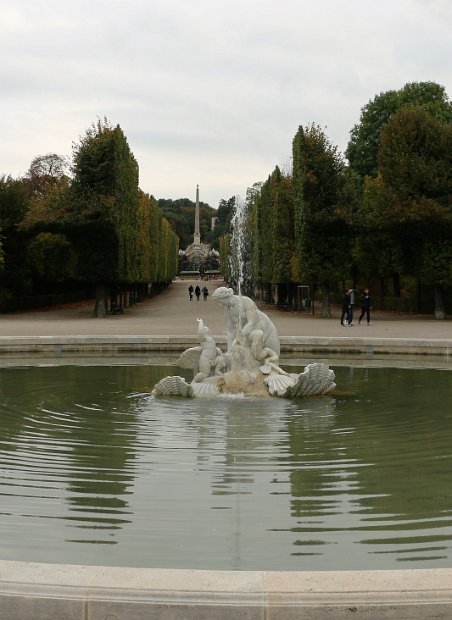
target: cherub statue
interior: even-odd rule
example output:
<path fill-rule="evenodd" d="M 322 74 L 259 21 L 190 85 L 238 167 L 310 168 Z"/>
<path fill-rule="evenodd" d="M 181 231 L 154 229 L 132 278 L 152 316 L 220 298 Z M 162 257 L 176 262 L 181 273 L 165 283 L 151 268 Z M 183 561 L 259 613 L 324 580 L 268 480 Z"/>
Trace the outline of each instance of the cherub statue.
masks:
<path fill-rule="evenodd" d="M 225 369 L 225 363 L 222 352 L 216 345 L 214 338 L 211 335 L 210 329 L 204 324 L 203 320 L 198 318 L 198 334 L 200 342 L 200 346 L 192 347 L 183 352 L 178 361 L 178 365 L 187 368 L 192 368 L 196 374 L 193 380 L 194 383 L 199 383 L 211 376 L 215 374 L 221 374 Z"/>

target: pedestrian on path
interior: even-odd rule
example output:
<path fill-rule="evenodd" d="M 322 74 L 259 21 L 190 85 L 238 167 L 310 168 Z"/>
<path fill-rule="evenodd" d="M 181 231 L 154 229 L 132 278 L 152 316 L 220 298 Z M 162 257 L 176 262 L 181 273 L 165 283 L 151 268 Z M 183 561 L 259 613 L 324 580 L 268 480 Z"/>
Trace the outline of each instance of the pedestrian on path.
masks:
<path fill-rule="evenodd" d="M 348 322 L 349 326 L 353 326 L 353 322 L 355 303 L 355 290 L 353 287 L 349 289 L 349 296 L 350 302 L 349 311 Z"/>
<path fill-rule="evenodd" d="M 366 315 L 367 321 L 367 325 L 371 325 L 370 317 L 371 303 L 370 293 L 368 288 L 365 288 L 361 296 L 361 314 L 359 318 L 358 325 L 360 323 L 365 314 Z"/>
<path fill-rule="evenodd" d="M 207 298 L 209 294 L 208 289 L 205 285 L 202 290 L 203 296 L 204 301 L 207 301 Z"/>
<path fill-rule="evenodd" d="M 190 302 L 191 300 L 192 302 L 193 296 L 194 289 L 192 285 L 191 284 L 188 288 Z"/>
<path fill-rule="evenodd" d="M 350 302 L 350 296 L 348 291 L 344 290 L 343 294 L 342 303 L 342 311 L 340 323 L 343 326 L 347 325 L 349 320 Z M 345 322 L 344 324 L 344 320 L 345 318 Z"/>
<path fill-rule="evenodd" d="M 201 290 L 198 284 L 195 289 L 195 294 L 197 298 L 197 301 L 199 301 L 201 293 Z"/>

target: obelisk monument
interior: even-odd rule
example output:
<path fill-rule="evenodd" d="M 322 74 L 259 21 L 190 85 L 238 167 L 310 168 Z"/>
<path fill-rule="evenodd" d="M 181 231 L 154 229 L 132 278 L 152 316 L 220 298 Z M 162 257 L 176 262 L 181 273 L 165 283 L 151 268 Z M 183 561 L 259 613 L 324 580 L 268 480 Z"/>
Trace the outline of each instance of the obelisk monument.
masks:
<path fill-rule="evenodd" d="M 195 220 L 194 237 L 193 244 L 196 246 L 200 246 L 201 242 L 200 228 L 199 215 L 199 185 L 197 185 L 196 192 Z"/>
<path fill-rule="evenodd" d="M 210 245 L 201 242 L 200 223 L 200 213 L 199 190 L 199 185 L 197 185 L 196 190 L 195 220 L 193 244 L 192 242 L 183 252 L 192 265 L 192 269 L 198 269 L 200 264 L 207 256 L 210 250 Z"/>

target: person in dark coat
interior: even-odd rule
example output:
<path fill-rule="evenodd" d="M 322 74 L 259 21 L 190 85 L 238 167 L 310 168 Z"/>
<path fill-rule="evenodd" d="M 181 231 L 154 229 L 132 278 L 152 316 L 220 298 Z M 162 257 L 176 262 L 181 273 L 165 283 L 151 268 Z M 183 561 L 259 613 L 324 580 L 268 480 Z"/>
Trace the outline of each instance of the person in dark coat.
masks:
<path fill-rule="evenodd" d="M 359 318 L 358 325 L 360 323 L 365 314 L 366 315 L 367 321 L 367 325 L 371 325 L 370 317 L 371 303 L 370 293 L 368 288 L 365 288 L 361 296 L 361 314 Z"/>
<path fill-rule="evenodd" d="M 348 291 L 344 290 L 343 294 L 342 303 L 342 311 L 340 323 L 342 326 L 347 325 L 349 320 L 350 304 L 350 296 Z M 344 321 L 344 317 L 345 319 L 345 324 Z"/>
<path fill-rule="evenodd" d="M 209 294 L 208 289 L 205 285 L 202 290 L 204 300 L 206 301 Z"/>
<path fill-rule="evenodd" d="M 191 284 L 188 288 L 189 296 L 190 301 L 192 301 L 194 289 L 192 285 Z"/>
<path fill-rule="evenodd" d="M 355 290 L 352 286 L 349 290 L 350 303 L 349 310 L 348 322 L 349 326 L 353 326 L 353 322 L 355 303 Z"/>
<path fill-rule="evenodd" d="M 201 290 L 198 284 L 195 289 L 195 294 L 197 298 L 198 302 L 199 301 L 201 293 Z"/>

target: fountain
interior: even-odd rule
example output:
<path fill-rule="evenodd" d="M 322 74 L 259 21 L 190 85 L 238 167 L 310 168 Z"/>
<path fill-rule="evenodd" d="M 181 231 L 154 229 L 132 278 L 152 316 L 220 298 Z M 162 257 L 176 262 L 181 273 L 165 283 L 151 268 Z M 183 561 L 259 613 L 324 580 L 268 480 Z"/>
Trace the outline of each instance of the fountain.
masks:
<path fill-rule="evenodd" d="M 229 287 L 218 287 L 211 298 L 224 306 L 227 336 L 227 349 L 224 353 L 217 346 L 209 330 L 202 319 L 198 319 L 199 346 L 192 347 L 183 352 L 178 361 L 179 366 L 192 369 L 194 373 L 193 381 L 189 383 L 181 376 L 164 377 L 154 388 L 154 394 L 159 396 L 218 397 L 224 394 L 240 394 L 260 398 L 275 397 L 294 398 L 329 394 L 335 387 L 334 373 L 325 362 L 308 364 L 302 373 L 297 374 L 285 372 L 279 365 L 280 345 L 276 327 L 265 313 L 258 309 L 253 300 L 241 293 L 244 277 L 243 267 L 245 263 L 244 222 L 245 214 L 244 203 L 236 196 L 231 247 L 231 271 L 238 287 L 238 295 Z"/>
<path fill-rule="evenodd" d="M 234 294 L 232 289 L 225 287 L 218 287 L 211 298 L 224 306 L 227 329 L 227 350 L 223 353 L 217 345 L 208 328 L 202 319 L 198 319 L 198 334 L 200 345 L 184 351 L 177 362 L 179 366 L 192 369 L 194 373 L 193 381 L 189 383 L 181 376 L 168 376 L 159 381 L 154 388 L 153 393 L 158 396 L 219 397 L 223 394 L 243 394 L 248 396 L 261 398 L 272 397 L 297 398 L 303 396 L 313 396 L 329 394 L 336 386 L 334 373 L 326 363 L 309 363 L 302 373 L 288 373 L 279 366 L 279 356 L 280 348 L 278 335 L 275 326 L 266 314 L 259 310 L 249 297 Z"/>

